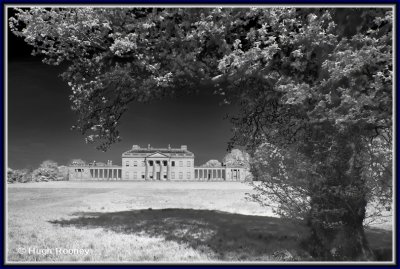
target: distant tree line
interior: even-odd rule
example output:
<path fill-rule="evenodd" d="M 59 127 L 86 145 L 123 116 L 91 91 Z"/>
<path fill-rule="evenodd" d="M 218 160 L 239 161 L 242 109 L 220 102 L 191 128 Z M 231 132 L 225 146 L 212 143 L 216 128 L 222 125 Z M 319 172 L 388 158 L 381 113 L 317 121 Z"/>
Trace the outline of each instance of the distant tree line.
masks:
<path fill-rule="evenodd" d="M 51 160 L 46 160 L 41 163 L 39 167 L 35 169 L 30 168 L 20 169 L 14 169 L 8 168 L 7 173 L 7 183 L 20 183 L 37 182 L 60 181 L 64 181 L 68 180 L 68 166 L 64 165 L 60 165 L 56 162 Z M 69 164 L 78 163 L 86 163 L 80 159 L 74 159 L 69 162 Z"/>

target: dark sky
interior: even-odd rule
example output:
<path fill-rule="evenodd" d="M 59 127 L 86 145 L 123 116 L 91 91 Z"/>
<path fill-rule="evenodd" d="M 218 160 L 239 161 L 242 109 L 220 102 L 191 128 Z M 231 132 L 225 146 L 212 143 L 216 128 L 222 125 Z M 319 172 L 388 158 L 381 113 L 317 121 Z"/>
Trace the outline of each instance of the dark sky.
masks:
<path fill-rule="evenodd" d="M 220 106 L 218 98 L 203 90 L 201 94 L 196 96 L 187 96 L 155 102 L 151 104 L 132 104 L 122 119 L 120 131 L 123 141 L 113 145 L 111 149 L 105 153 L 95 149 L 95 145 L 85 144 L 84 137 L 77 132 L 70 129 L 75 122 L 76 116 L 70 108 L 69 94 L 70 90 L 67 85 L 59 76 L 64 67 L 53 67 L 42 63 L 40 58 L 30 56 L 31 48 L 24 43 L 23 39 L 16 37 L 9 32 L 8 39 L 8 166 L 14 169 L 36 167 L 44 160 L 50 159 L 62 164 L 67 164 L 72 158 L 80 158 L 90 162 L 94 160 L 105 162 L 109 159 L 120 165 L 122 152 L 130 149 L 134 143 L 142 146 L 165 147 L 169 144 L 173 147 L 178 147 L 185 144 L 195 155 L 195 164 L 200 165 L 210 159 L 216 159 L 221 160 L 226 153 L 227 143 L 231 135 L 231 126 L 228 120 L 223 117 L 235 109 L 231 106 Z"/>

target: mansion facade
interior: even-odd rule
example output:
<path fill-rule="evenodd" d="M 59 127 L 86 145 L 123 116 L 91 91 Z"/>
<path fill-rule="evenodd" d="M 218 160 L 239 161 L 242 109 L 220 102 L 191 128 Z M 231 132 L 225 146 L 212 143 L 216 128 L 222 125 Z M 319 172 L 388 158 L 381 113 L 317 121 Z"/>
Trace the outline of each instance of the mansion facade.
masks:
<path fill-rule="evenodd" d="M 216 167 L 194 167 L 194 154 L 187 149 L 187 146 L 183 145 L 179 148 L 172 148 L 169 146 L 166 148 L 153 148 L 149 145 L 147 148 L 143 148 L 135 144 L 131 149 L 122 154 L 122 166 L 113 165 L 109 160 L 107 164 L 94 162 L 89 164 L 78 163 L 74 163 L 69 166 L 69 180 L 77 181 L 82 180 L 120 180 L 143 181 L 240 181 L 244 181 L 249 174 L 248 169 L 241 165 L 223 165 Z"/>

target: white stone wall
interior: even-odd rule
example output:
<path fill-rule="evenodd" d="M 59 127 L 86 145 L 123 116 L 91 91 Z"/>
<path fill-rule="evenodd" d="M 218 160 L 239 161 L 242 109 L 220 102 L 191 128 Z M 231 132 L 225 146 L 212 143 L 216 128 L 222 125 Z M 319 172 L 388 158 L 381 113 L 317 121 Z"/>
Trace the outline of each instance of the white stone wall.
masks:
<path fill-rule="evenodd" d="M 86 166 L 70 166 L 69 169 L 69 180 L 72 181 L 77 181 L 90 179 L 90 172 L 88 167 Z"/>
<path fill-rule="evenodd" d="M 175 162 L 175 166 L 171 166 L 171 174 L 170 179 L 171 181 L 176 180 L 194 180 L 194 158 L 182 157 L 183 158 L 176 157 L 178 158 L 171 158 L 171 162 L 173 161 Z"/>
<path fill-rule="evenodd" d="M 146 167 L 144 162 L 145 158 L 143 157 L 123 157 L 122 160 L 122 180 L 145 180 L 142 176 L 145 172 Z"/>

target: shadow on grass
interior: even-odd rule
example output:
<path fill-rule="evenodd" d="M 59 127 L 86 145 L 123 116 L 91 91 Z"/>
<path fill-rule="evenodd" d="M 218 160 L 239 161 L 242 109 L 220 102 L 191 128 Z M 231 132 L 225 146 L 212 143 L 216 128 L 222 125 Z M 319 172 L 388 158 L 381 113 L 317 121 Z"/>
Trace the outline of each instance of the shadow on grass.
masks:
<path fill-rule="evenodd" d="M 225 260 L 282 260 L 295 258 L 310 259 L 307 255 L 299 249 L 299 243 L 308 233 L 307 228 L 299 222 L 289 220 L 270 217 L 241 215 L 212 210 L 179 209 L 171 208 L 172 209 L 142 210 L 136 210 L 117 212 L 82 212 L 73 214 L 75 218 L 67 220 L 56 220 L 50 222 L 63 226 L 73 226 L 81 228 L 98 228 L 126 234 L 133 234 L 144 233 L 151 236 L 160 237 L 180 243 L 185 243 L 197 250 L 209 253 L 211 251 L 216 259 Z M 285 251 L 294 254 L 294 257 L 288 256 Z"/>

